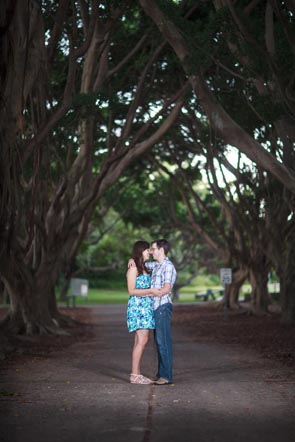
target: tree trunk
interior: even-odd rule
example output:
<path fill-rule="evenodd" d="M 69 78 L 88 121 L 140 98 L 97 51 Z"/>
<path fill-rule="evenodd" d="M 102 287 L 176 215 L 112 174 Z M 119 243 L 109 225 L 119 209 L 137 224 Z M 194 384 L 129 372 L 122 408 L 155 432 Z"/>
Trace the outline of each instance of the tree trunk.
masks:
<path fill-rule="evenodd" d="M 270 210 L 268 216 L 268 222 L 267 227 L 269 231 L 270 243 L 269 252 L 269 256 L 280 281 L 280 301 L 282 313 L 282 323 L 290 324 L 295 322 L 295 235 L 295 226 L 294 219 L 289 219 L 290 209 L 286 204 L 285 200 L 286 196 L 284 191 L 281 198 L 278 197 L 277 202 L 273 203 L 274 210 Z M 292 201 L 289 197 L 288 201 Z"/>
<path fill-rule="evenodd" d="M 172 300 L 174 301 L 178 301 L 179 299 L 180 286 L 174 285 L 172 291 Z"/>
<path fill-rule="evenodd" d="M 242 268 L 240 269 L 239 269 L 233 273 L 233 281 L 231 285 L 230 283 L 228 296 L 229 298 L 229 308 L 232 309 L 238 309 L 240 308 L 239 301 L 239 296 L 240 290 L 247 277 L 248 271 Z"/>
<path fill-rule="evenodd" d="M 252 290 L 251 299 L 253 313 L 257 315 L 266 314 L 270 300 L 268 290 L 268 270 L 264 268 L 256 266 L 258 267 L 249 269 L 249 274 L 250 282 Z"/>
<path fill-rule="evenodd" d="M 285 242 L 285 256 L 284 265 L 282 271 L 282 277 L 280 280 L 280 295 L 282 311 L 282 322 L 287 324 L 291 324 L 295 322 L 295 254 L 294 239 L 293 242 L 289 239 L 290 240 Z"/>
<path fill-rule="evenodd" d="M 11 302 L 9 310 L 7 315 L 2 322 L 3 328 L 8 330 L 13 333 L 30 335 L 59 334 L 66 334 L 60 327 L 59 321 L 60 317 L 57 307 L 54 290 L 58 273 L 56 264 L 54 268 L 44 265 L 35 276 L 28 269 L 24 263 L 18 263 L 17 267 L 3 275 L 3 280 L 10 297 Z M 55 263 L 59 262 L 56 258 Z"/>
<path fill-rule="evenodd" d="M 9 302 L 9 296 L 5 287 L 4 283 L 0 280 L 0 305 L 3 304 L 8 304 Z"/>
<path fill-rule="evenodd" d="M 29 281 L 24 279 L 15 277 L 14 282 L 6 280 L 4 281 L 11 299 L 11 305 L 7 315 L 3 322 L 3 326 L 11 332 L 13 333 L 30 335 L 39 334 L 45 334 L 45 331 L 54 326 L 54 324 L 50 315 L 48 303 L 44 303 L 37 290 L 32 283 L 34 281 Z"/>
<path fill-rule="evenodd" d="M 64 302 L 68 301 L 67 300 L 68 291 L 70 287 L 71 276 L 63 275 L 62 281 L 60 284 L 60 292 L 59 301 Z"/>

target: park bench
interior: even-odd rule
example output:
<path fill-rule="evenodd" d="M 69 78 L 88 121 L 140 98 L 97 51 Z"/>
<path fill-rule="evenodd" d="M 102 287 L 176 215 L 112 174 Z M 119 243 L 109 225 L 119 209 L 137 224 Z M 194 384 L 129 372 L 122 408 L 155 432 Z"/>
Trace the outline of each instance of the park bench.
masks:
<path fill-rule="evenodd" d="M 221 296 L 223 296 L 223 291 L 221 290 L 216 290 L 208 289 L 205 291 L 203 291 L 195 293 L 195 299 L 199 299 L 200 298 L 204 301 L 209 301 L 210 299 L 214 301 L 216 298 L 217 294 Z"/>

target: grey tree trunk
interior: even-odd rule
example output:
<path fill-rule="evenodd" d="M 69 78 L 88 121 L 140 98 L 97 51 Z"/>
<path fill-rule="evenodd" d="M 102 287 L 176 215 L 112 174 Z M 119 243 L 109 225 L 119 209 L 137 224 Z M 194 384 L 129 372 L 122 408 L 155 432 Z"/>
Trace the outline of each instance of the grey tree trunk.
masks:
<path fill-rule="evenodd" d="M 260 267 L 255 267 L 254 269 L 252 268 L 249 269 L 249 277 L 252 290 L 251 295 L 251 301 L 253 313 L 259 315 L 267 313 L 269 302 L 270 304 L 270 299 L 268 289 L 268 270 L 264 268 Z"/>
<path fill-rule="evenodd" d="M 282 322 L 287 324 L 291 324 L 295 322 L 295 241 L 294 234 L 288 237 L 289 241 L 286 241 L 285 246 L 285 251 L 284 255 L 285 257 L 284 264 L 281 270 L 280 287 L 280 295 L 282 311 Z"/>

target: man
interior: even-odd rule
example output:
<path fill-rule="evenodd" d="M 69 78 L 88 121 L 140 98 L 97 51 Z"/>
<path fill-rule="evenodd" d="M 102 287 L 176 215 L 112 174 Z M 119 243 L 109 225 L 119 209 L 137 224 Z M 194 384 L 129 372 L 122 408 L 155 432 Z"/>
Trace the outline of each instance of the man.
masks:
<path fill-rule="evenodd" d="M 171 335 L 171 319 L 173 308 L 171 296 L 171 291 L 176 279 L 177 274 L 174 265 L 167 256 L 170 247 L 168 241 L 163 239 L 153 241 L 150 251 L 156 263 L 151 263 L 152 270 L 152 278 L 151 287 L 161 289 L 161 296 L 154 298 L 153 304 L 155 319 L 155 331 L 154 333 L 158 356 L 158 368 L 157 377 L 154 383 L 158 385 L 172 384 L 173 378 L 172 372 L 173 368 L 172 340 Z"/>

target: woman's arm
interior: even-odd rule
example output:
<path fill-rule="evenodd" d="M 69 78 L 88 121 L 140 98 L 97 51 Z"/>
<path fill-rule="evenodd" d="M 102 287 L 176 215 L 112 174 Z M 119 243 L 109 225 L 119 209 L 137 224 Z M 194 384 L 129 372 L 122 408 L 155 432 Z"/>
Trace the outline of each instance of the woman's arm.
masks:
<path fill-rule="evenodd" d="M 145 289 L 141 289 L 135 288 L 136 284 L 137 268 L 135 267 L 130 267 L 127 272 L 127 284 L 128 292 L 130 296 L 134 295 L 139 296 L 154 296 L 158 294 L 160 290 L 160 289 L 151 288 Z"/>

